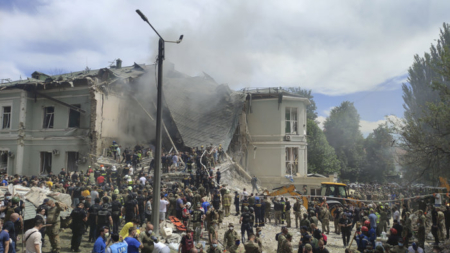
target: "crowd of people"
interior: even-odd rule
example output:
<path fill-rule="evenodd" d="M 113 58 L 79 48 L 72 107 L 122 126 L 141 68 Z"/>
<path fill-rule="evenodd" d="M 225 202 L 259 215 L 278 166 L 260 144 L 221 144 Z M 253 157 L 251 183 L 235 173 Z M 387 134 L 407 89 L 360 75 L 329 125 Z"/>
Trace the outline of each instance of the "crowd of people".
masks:
<path fill-rule="evenodd" d="M 253 191 L 232 192 L 222 181 L 221 171 L 215 168 L 223 159 L 224 153 L 220 146 L 195 149 L 181 153 L 163 152 L 163 172 L 184 171 L 182 180 L 162 181 L 159 210 L 152 210 L 153 197 L 152 152 L 138 145 L 135 149 L 121 152 L 116 142 L 110 152 L 119 165 L 89 167 L 87 171 L 67 172 L 64 168 L 57 174 L 50 173 L 47 177 L 5 175 L 1 183 L 4 187 L 10 184 L 44 188 L 70 195 L 73 209 L 70 214 L 72 236 L 70 246 L 71 252 L 81 252 L 80 246 L 83 239 L 92 243 L 92 253 L 140 252 L 145 253 L 160 252 L 165 253 L 171 251 L 162 238 L 158 238 L 153 231 L 158 224 L 152 224 L 152 215 L 158 211 L 160 224 L 173 215 L 187 228 L 182 238 L 178 253 L 197 252 L 238 252 L 261 253 L 263 249 L 262 235 L 267 224 L 280 226 L 281 232 L 276 235 L 277 253 L 293 252 L 293 244 L 298 240 L 298 252 L 328 253 L 326 246 L 330 232 L 330 223 L 334 221 L 334 233 L 341 235 L 345 251 L 350 252 L 350 244 L 355 243 L 359 252 L 423 252 L 426 232 L 431 230 L 436 242 L 435 252 L 439 251 L 439 242 L 449 237 L 450 211 L 444 194 L 431 195 L 432 203 L 429 198 L 414 198 L 426 193 L 419 188 L 409 189 L 386 185 L 358 185 L 351 189 L 353 201 L 344 200 L 342 205 L 329 206 L 324 198 L 309 198 L 308 209 L 301 208 L 304 204 L 301 199 L 289 197 L 268 197 L 258 191 L 256 178 L 251 179 Z M 41 253 L 47 236 L 53 252 L 62 252 L 59 236 L 61 229 L 61 212 L 67 211 L 68 205 L 46 198 L 37 208 L 33 226 L 23 234 L 27 252 Z M 23 216 L 24 202 L 7 192 L 0 208 L 1 214 L 0 252 L 16 252 L 18 236 L 24 225 Z M 224 220 L 231 215 L 239 216 L 239 224 L 231 223 L 223 227 Z M 292 218 L 301 236 L 289 233 L 294 228 Z M 147 158 L 149 170 L 144 169 L 142 153 Z M 219 239 L 219 229 L 226 230 L 223 237 Z"/>

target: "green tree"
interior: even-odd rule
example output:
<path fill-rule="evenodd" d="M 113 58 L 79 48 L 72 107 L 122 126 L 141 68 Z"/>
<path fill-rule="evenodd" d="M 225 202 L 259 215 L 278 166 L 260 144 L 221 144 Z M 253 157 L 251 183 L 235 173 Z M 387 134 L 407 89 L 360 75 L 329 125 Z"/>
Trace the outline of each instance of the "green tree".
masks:
<path fill-rule="evenodd" d="M 315 102 L 313 98 L 315 98 L 314 97 L 311 90 L 302 89 L 299 87 L 290 87 L 286 89 L 293 94 L 296 94 L 309 99 L 311 103 L 311 104 L 307 106 L 307 119 L 310 119 L 315 120 L 317 117 L 318 116 L 316 111 L 317 109 L 316 103 Z"/>
<path fill-rule="evenodd" d="M 409 69 L 408 83 L 403 84 L 403 95 L 405 112 L 404 119 L 392 127 L 399 135 L 399 144 L 406 152 L 400 161 L 405 173 L 406 177 L 412 181 L 420 178 L 431 183 L 435 183 L 439 175 L 448 176 L 450 175 L 447 168 L 450 162 L 450 49 L 450 26 L 444 23 L 443 27 L 436 45 L 432 45 L 429 53 L 425 53 L 423 57 L 415 56 L 413 65 Z"/>
<path fill-rule="evenodd" d="M 347 101 L 343 101 L 340 106 L 333 108 L 324 123 L 324 132 L 330 145 L 334 148 L 337 156 L 340 162 L 340 169 L 341 178 L 353 181 L 357 180 L 362 162 L 364 157 L 363 144 L 364 139 L 359 129 L 360 117 L 353 103 Z"/>
<path fill-rule="evenodd" d="M 330 146 L 323 132 L 319 127 L 315 121 L 311 119 L 307 119 L 307 127 L 308 149 L 308 173 L 316 173 L 325 175 L 329 175 L 335 173 L 335 172 L 340 173 L 340 162 L 337 158 L 334 148 Z"/>
<path fill-rule="evenodd" d="M 367 182 L 371 182 L 384 183 L 386 180 L 386 176 L 392 175 L 394 171 L 395 167 L 394 162 L 394 157 L 392 151 L 393 138 L 388 128 L 387 124 L 380 124 L 377 128 L 373 130 L 364 141 L 365 158 L 360 175 L 360 181 Z"/>

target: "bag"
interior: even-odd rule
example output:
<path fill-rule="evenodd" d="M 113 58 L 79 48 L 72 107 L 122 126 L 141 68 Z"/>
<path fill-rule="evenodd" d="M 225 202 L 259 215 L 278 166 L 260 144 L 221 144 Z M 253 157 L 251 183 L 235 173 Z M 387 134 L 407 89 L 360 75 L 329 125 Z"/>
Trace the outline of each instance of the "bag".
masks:
<path fill-rule="evenodd" d="M 275 237 L 275 240 L 278 241 L 278 238 L 281 233 L 282 235 L 281 231 L 280 233 L 277 233 Z"/>

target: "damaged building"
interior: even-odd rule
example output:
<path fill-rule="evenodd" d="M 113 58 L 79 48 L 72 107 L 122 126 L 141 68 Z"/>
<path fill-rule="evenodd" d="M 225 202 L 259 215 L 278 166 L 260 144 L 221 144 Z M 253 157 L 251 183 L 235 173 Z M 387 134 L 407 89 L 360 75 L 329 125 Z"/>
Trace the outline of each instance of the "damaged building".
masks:
<path fill-rule="evenodd" d="M 124 148 L 136 145 L 152 146 L 155 140 L 156 90 L 155 65 L 135 64 L 123 68 L 119 58 L 114 66 L 95 70 L 86 69 L 82 71 L 57 75 L 49 75 L 36 71 L 28 79 L 0 84 L 0 103 L 2 127 L 0 131 L 0 166 L 9 173 L 32 175 L 58 173 L 63 167 L 70 171 L 84 170 L 105 154 L 114 139 Z M 280 88 L 248 89 L 234 91 L 224 84 L 218 84 L 208 75 L 192 77 L 175 70 L 173 65 L 166 63 L 164 72 L 163 117 L 163 152 L 168 151 L 174 146 L 179 150 L 184 151 L 204 145 L 222 146 L 227 153 L 251 175 L 256 175 L 262 183 L 275 181 L 282 184 L 286 181 L 285 177 L 304 177 L 307 173 L 306 108 L 309 103 L 308 99 L 290 93 Z"/>

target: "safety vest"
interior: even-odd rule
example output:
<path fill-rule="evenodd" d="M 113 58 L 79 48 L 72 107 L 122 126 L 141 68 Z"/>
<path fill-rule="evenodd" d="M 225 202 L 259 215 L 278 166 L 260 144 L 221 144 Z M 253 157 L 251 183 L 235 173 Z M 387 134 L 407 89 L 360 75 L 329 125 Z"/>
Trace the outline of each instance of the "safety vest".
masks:
<path fill-rule="evenodd" d="M 377 212 L 375 213 L 377 217 L 377 219 L 376 223 L 379 224 L 380 220 L 380 216 L 382 216 Z"/>
<path fill-rule="evenodd" d="M 126 243 L 122 242 L 119 242 L 112 244 L 110 247 L 112 253 L 123 253 L 127 252 L 128 245 Z"/>

